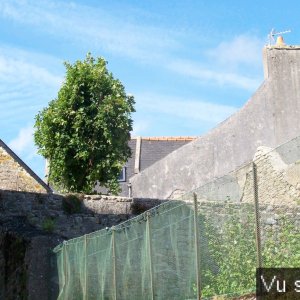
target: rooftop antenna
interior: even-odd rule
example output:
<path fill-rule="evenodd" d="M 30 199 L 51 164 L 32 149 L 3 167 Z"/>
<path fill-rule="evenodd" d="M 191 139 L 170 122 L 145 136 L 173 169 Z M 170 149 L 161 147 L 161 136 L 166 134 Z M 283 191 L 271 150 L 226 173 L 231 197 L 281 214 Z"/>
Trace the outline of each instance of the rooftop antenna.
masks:
<path fill-rule="evenodd" d="M 274 28 L 273 28 L 269 34 L 268 35 L 268 42 L 270 47 L 272 43 L 275 43 L 275 39 L 274 38 L 275 36 L 287 33 L 289 33 L 292 31 L 290 30 L 283 31 L 279 32 L 276 32 Z"/>

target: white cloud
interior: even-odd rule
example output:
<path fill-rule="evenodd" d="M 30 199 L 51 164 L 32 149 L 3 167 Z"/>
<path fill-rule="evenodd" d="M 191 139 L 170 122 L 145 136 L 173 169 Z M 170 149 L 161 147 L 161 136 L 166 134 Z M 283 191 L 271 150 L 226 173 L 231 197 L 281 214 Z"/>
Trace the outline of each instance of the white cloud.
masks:
<path fill-rule="evenodd" d="M 161 113 L 170 116 L 175 120 L 178 120 L 178 118 L 189 120 L 191 119 L 195 121 L 203 122 L 208 122 L 214 124 L 224 121 L 228 117 L 237 111 L 236 107 L 218 104 L 211 103 L 204 101 L 199 100 L 182 98 L 178 97 L 174 97 L 152 94 L 140 94 L 136 96 L 137 104 L 140 105 L 141 110 L 154 113 Z M 138 99 L 140 99 L 140 104 L 138 103 Z"/>
<path fill-rule="evenodd" d="M 5 131 L 15 133 L 20 127 L 32 121 L 39 110 L 46 106 L 49 101 L 55 97 L 63 78 L 58 71 L 50 71 L 53 67 L 61 65 L 60 61 L 52 57 L 31 52 L 24 51 L 10 47 L 0 45 L 0 125 L 3 129 L 6 123 L 11 125 Z"/>
<path fill-rule="evenodd" d="M 151 61 L 162 57 L 165 52 L 177 47 L 178 43 L 174 39 L 170 38 L 171 34 L 166 30 L 162 30 L 159 28 L 125 22 L 103 10 L 73 3 L 69 3 L 45 1 L 34 1 L 3 0 L 0 4 L 0 13 L 5 17 L 21 23 L 37 25 L 39 30 L 43 30 L 55 35 L 63 37 L 67 40 L 76 41 L 91 46 L 96 46 L 114 53 L 139 60 Z"/>
<path fill-rule="evenodd" d="M 0 15 L 20 23 L 35 25 L 39 30 L 79 45 L 84 45 L 88 48 L 99 49 L 132 59 L 136 62 L 145 62 L 160 68 L 169 70 L 178 74 L 196 79 L 196 82 L 209 82 L 214 85 L 225 86 L 230 86 L 253 91 L 258 87 L 260 79 L 255 66 L 260 66 L 262 41 L 256 37 L 249 34 L 240 35 L 228 41 L 222 42 L 213 49 L 205 50 L 199 50 L 199 61 L 176 58 L 174 53 L 179 49 L 183 50 L 186 46 L 178 33 L 165 28 L 150 26 L 118 17 L 108 11 L 85 5 L 79 5 L 71 2 L 23 0 L 3 0 L 0 4 Z M 241 66 L 250 68 L 245 71 Z M 47 77 L 47 74 L 42 74 L 42 77 Z M 247 74 L 255 74 L 250 76 Z"/>
<path fill-rule="evenodd" d="M 235 67 L 241 64 L 250 66 L 252 68 L 256 65 L 261 65 L 262 49 L 264 45 L 264 41 L 260 39 L 254 35 L 248 34 L 244 34 L 235 37 L 231 40 L 221 42 L 216 48 L 208 50 L 207 53 L 208 57 L 210 57 L 214 60 L 228 67 Z"/>
<path fill-rule="evenodd" d="M 178 60 L 169 63 L 167 67 L 171 70 L 178 73 L 189 77 L 196 80 L 200 83 L 209 83 L 212 85 L 216 84 L 222 86 L 227 85 L 253 91 L 257 88 L 260 82 L 259 78 L 253 78 L 244 76 L 239 73 L 228 72 L 224 71 L 224 68 L 218 67 L 210 67 L 195 63 L 196 62 L 185 60 Z"/>
<path fill-rule="evenodd" d="M 14 151 L 20 155 L 32 156 L 36 154 L 36 150 L 34 146 L 33 136 L 34 130 L 32 126 L 26 126 L 28 127 L 21 128 L 16 138 L 15 138 L 9 142 L 9 147 Z"/>
<path fill-rule="evenodd" d="M 62 81 L 62 78 L 49 72 L 47 69 L 13 57 L 2 56 L 0 52 L 0 80 L 8 82 L 31 82 L 40 83 L 56 87 L 58 87 Z"/>
<path fill-rule="evenodd" d="M 142 135 L 143 132 L 149 129 L 150 126 L 149 121 L 143 120 L 136 120 L 133 125 L 133 129 L 131 133 L 132 138 L 133 137 Z"/>
<path fill-rule="evenodd" d="M 9 142 L 8 145 L 18 156 L 22 158 L 22 160 L 42 178 L 43 178 L 44 174 L 44 169 L 45 161 L 43 157 L 37 154 L 37 149 L 34 143 L 33 135 L 34 131 L 33 126 L 29 125 L 28 126 L 21 128 L 18 133 L 16 137 Z"/>
<path fill-rule="evenodd" d="M 243 34 L 225 42 L 221 42 L 217 47 L 208 50 L 204 52 L 204 59 L 199 59 L 200 62 L 182 59 L 172 60 L 167 64 L 167 68 L 173 71 L 191 78 L 201 83 L 214 85 L 235 87 L 255 92 L 254 91 L 259 85 L 262 79 L 262 67 L 258 73 L 258 66 L 261 67 L 261 61 L 263 41 L 254 35 Z"/>

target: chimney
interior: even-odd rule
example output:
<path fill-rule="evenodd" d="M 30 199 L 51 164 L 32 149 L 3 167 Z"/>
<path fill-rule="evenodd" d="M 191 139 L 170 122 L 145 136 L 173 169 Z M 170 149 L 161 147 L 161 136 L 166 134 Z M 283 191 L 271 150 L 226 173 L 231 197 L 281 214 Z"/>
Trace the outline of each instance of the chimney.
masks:
<path fill-rule="evenodd" d="M 279 36 L 277 37 L 276 46 L 281 46 L 279 47 L 285 46 L 284 40 L 282 36 Z"/>
<path fill-rule="evenodd" d="M 278 80 L 282 83 L 284 81 L 289 84 L 284 87 L 294 85 L 299 87 L 300 69 L 300 45 L 292 45 L 294 46 L 285 45 L 282 39 L 280 39 L 276 45 L 266 46 L 263 49 L 263 61 L 264 79 L 272 78 Z"/>

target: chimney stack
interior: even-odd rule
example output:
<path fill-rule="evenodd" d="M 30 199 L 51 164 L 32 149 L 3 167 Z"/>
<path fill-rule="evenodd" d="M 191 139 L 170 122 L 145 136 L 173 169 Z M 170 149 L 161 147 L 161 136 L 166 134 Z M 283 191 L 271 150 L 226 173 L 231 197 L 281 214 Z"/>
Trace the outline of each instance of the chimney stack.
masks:
<path fill-rule="evenodd" d="M 276 46 L 285 46 L 284 40 L 282 36 L 278 36 L 276 42 Z"/>

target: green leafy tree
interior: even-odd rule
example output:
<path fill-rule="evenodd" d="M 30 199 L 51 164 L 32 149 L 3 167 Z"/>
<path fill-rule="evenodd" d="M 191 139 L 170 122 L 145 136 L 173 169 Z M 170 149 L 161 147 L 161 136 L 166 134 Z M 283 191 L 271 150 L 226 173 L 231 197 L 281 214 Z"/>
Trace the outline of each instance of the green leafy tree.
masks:
<path fill-rule="evenodd" d="M 116 193 L 118 189 L 117 179 L 122 167 L 130 155 L 128 144 L 132 127 L 131 113 L 134 112 L 134 100 L 133 96 L 126 95 L 124 87 L 121 82 L 113 77 L 106 67 L 106 61 L 102 58 L 95 59 L 88 53 L 84 61 L 77 61 L 73 64 L 65 62 L 66 72 L 65 79 L 56 99 L 52 100 L 47 107 L 38 113 L 36 117 L 34 138 L 40 154 L 49 160 L 49 181 L 55 187 L 65 191 L 78 192 L 91 192 L 97 180 L 102 185 L 108 187 L 111 192 Z"/>

